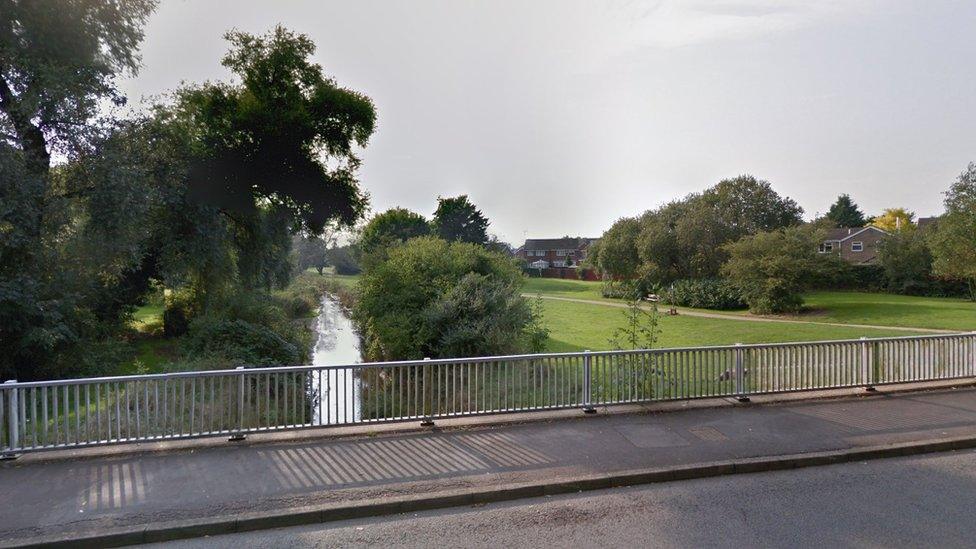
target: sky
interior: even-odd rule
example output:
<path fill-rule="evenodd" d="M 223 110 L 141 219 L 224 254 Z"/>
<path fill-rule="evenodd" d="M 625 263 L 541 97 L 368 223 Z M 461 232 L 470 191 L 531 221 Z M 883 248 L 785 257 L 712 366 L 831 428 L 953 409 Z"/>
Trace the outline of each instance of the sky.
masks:
<path fill-rule="evenodd" d="M 619 217 L 634 215 L 744 173 L 769 181 L 778 192 L 797 200 L 809 218 L 824 212 L 840 193 L 848 193 L 870 215 L 888 207 L 906 207 L 921 216 L 940 214 L 944 190 L 976 155 L 976 1 L 793 0 L 583 1 L 570 0 L 252 1 L 164 0 L 147 25 L 140 74 L 120 83 L 130 101 L 155 96 L 184 83 L 231 79 L 219 61 L 228 48 L 221 35 L 231 28 L 261 34 L 278 24 L 310 36 L 318 47 L 314 60 L 341 85 L 368 94 L 376 103 L 379 127 L 362 153 L 361 183 L 369 192 L 374 213 L 399 205 L 430 216 L 439 196 L 468 195 L 491 220 L 490 231 L 516 245 L 526 238 L 598 236 Z"/>

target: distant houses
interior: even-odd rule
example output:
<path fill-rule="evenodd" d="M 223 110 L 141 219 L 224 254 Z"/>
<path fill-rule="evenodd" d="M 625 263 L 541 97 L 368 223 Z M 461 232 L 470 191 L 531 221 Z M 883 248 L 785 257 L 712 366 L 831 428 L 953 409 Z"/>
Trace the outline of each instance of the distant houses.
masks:
<path fill-rule="evenodd" d="M 595 274 L 588 270 L 584 273 L 579 267 L 587 255 L 588 250 L 593 243 L 597 242 L 599 238 L 567 237 L 551 239 L 527 239 L 524 244 L 515 250 L 515 256 L 523 260 L 526 266 L 530 269 L 538 271 L 540 276 L 552 278 L 589 278 L 596 279 Z"/>
<path fill-rule="evenodd" d="M 847 262 L 858 265 L 868 265 L 878 263 L 878 249 L 880 244 L 890 233 L 876 227 L 868 226 L 866 227 L 842 228 L 830 229 L 819 246 L 819 253 L 833 253 L 838 255 Z"/>

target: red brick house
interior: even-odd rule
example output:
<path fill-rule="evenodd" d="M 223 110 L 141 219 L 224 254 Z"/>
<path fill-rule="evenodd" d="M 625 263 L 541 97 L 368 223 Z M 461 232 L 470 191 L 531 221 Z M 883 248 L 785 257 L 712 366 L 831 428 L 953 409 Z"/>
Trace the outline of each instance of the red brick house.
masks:
<path fill-rule="evenodd" d="M 527 266 L 541 269 L 567 267 L 576 267 L 585 259 L 587 251 L 590 245 L 599 240 L 594 238 L 565 237 L 556 239 L 527 239 L 524 244 L 515 251 L 516 256 L 524 260 Z"/>
<path fill-rule="evenodd" d="M 824 240 L 819 246 L 819 253 L 835 253 L 847 262 L 858 265 L 876 264 L 878 260 L 878 245 L 890 234 L 885 231 L 876 227 L 868 226 L 869 227 L 837 228 L 829 230 Z"/>

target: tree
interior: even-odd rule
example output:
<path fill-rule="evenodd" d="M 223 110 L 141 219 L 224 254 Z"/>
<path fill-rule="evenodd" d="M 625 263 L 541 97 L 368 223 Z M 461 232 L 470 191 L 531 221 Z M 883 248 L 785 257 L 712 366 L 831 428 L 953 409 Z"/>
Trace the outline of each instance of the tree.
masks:
<path fill-rule="evenodd" d="M 342 275 L 355 275 L 361 273 L 361 266 L 357 260 L 354 245 L 350 244 L 345 246 L 329 248 L 326 252 L 326 263 L 334 268 L 335 274 Z"/>
<path fill-rule="evenodd" d="M 143 36 L 143 26 L 156 4 L 155 0 L 131 0 L 124 2 L 105 0 L 72 1 L 40 0 L 3 0 L 0 4 L 0 138 L 24 152 L 27 169 L 36 175 L 45 175 L 50 168 L 52 151 L 75 152 L 92 134 L 93 126 L 89 125 L 103 99 L 110 99 L 119 105 L 125 101 L 115 87 L 114 78 L 121 73 L 134 74 L 140 65 L 137 47 Z"/>
<path fill-rule="evenodd" d="M 394 244 L 405 242 L 412 238 L 429 235 L 431 231 L 430 225 L 422 215 L 397 206 L 373 217 L 365 226 L 361 232 L 359 246 L 363 253 L 369 255 L 389 247 Z"/>
<path fill-rule="evenodd" d="M 886 208 L 882 214 L 872 219 L 870 225 L 891 233 L 904 230 L 913 230 L 915 227 L 914 222 L 915 214 L 902 208 Z"/>
<path fill-rule="evenodd" d="M 852 200 L 848 194 L 841 194 L 830 208 L 825 217 L 832 222 L 837 227 L 846 228 L 861 227 L 866 224 L 866 219 L 863 213 Z"/>
<path fill-rule="evenodd" d="M 892 292 L 908 294 L 921 294 L 930 286 L 933 258 L 928 245 L 923 236 L 917 231 L 897 231 L 885 239 L 879 247 L 879 261 L 884 271 L 887 289 Z"/>
<path fill-rule="evenodd" d="M 521 293 L 523 276 L 512 259 L 475 244 L 452 242 L 429 236 L 416 238 L 391 248 L 387 259 L 367 268 L 360 281 L 354 316 L 365 341 L 365 355 L 372 360 L 391 360 L 503 354 L 538 349 L 538 344 L 545 339 L 538 332 L 541 328 L 537 315 Z"/>
<path fill-rule="evenodd" d="M 941 217 L 931 238 L 935 275 L 965 280 L 969 288 L 970 299 L 976 302 L 976 163 L 970 163 L 946 193 L 945 203 L 946 213 Z"/>
<path fill-rule="evenodd" d="M 371 100 L 362 94 L 339 86 L 323 74 L 322 67 L 310 61 L 316 46 L 306 35 L 293 33 L 279 26 L 266 35 L 257 36 L 235 31 L 225 35 L 232 47 L 221 63 L 240 77 L 241 85 L 210 83 L 178 91 L 177 115 L 185 119 L 199 141 L 200 154 L 189 170 L 189 198 L 218 208 L 231 218 L 251 215 L 264 204 L 288 214 L 292 231 L 318 236 L 327 225 L 352 226 L 362 215 L 368 201 L 355 176 L 360 163 L 354 148 L 365 146 L 375 127 L 375 110 Z"/>
<path fill-rule="evenodd" d="M 638 257 L 636 241 L 640 231 L 640 226 L 637 218 L 620 218 L 602 235 L 597 249 L 591 251 L 587 258 L 590 263 L 599 271 L 616 278 L 630 279 L 636 276 L 640 267 L 640 258 Z"/>
<path fill-rule="evenodd" d="M 445 240 L 456 241 L 485 245 L 488 241 L 487 229 L 490 221 L 471 203 L 465 194 L 454 198 L 438 197 L 438 206 L 434 214 L 432 225 L 436 233 Z"/>
<path fill-rule="evenodd" d="M 636 277 L 639 292 L 683 278 L 715 278 L 728 256 L 725 244 L 750 234 L 801 224 L 802 209 L 791 199 L 779 196 L 767 182 L 748 175 L 722 181 L 700 194 L 693 194 L 645 213 L 636 220 L 637 234 L 632 239 L 634 221 L 619 222 L 611 231 L 627 231 L 627 238 L 620 238 L 609 232 L 603 236 L 614 244 L 609 252 L 602 242 L 596 264 L 602 264 L 612 276 L 625 278 Z"/>
<path fill-rule="evenodd" d="M 810 227 L 789 227 L 784 229 L 747 236 L 726 246 L 731 258 L 722 268 L 722 272 L 741 293 L 752 313 L 760 314 L 798 312 L 803 304 L 802 293 L 816 277 L 823 267 L 816 251 L 817 236 Z"/>
<path fill-rule="evenodd" d="M 323 270 L 328 264 L 328 251 L 326 243 L 322 238 L 305 238 L 296 236 L 293 242 L 293 246 L 296 256 L 297 269 L 301 272 L 314 267 L 320 276 L 323 272 Z"/>

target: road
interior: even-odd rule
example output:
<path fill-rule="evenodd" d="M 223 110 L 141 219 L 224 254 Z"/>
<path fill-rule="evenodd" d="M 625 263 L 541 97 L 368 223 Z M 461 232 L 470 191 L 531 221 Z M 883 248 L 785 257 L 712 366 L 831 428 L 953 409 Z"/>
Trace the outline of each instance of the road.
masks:
<path fill-rule="evenodd" d="M 436 511 L 378 519 L 350 521 L 175 542 L 169 547 L 344 547 L 348 546 L 463 547 L 754 547 L 973 547 L 976 531 L 976 451 L 967 451 L 768 473 L 732 476 L 611 490 L 568 496 L 531 499 L 512 503 Z"/>

